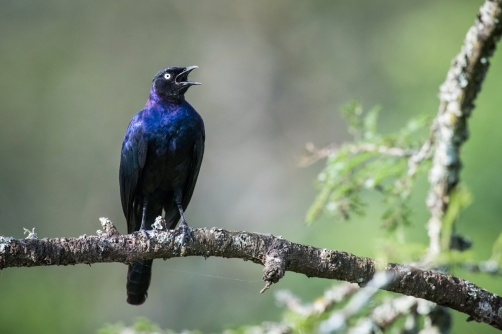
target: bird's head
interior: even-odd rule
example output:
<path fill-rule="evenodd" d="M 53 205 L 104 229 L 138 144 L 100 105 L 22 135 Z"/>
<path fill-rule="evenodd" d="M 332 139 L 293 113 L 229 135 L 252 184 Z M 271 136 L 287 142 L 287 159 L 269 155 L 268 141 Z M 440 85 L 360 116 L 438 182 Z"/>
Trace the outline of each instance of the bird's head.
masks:
<path fill-rule="evenodd" d="M 189 73 L 195 69 L 199 66 L 190 66 L 188 67 L 169 67 L 164 69 L 160 71 L 154 76 L 152 84 L 154 89 L 158 96 L 166 98 L 178 98 L 183 97 L 188 88 L 193 85 L 200 85 L 200 83 L 191 81 L 187 81 Z"/>

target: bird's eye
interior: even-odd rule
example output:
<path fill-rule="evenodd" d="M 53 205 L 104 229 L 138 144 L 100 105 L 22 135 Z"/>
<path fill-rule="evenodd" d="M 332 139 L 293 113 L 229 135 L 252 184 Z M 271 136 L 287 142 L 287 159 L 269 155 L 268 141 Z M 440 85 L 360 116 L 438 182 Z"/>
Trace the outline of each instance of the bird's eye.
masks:
<path fill-rule="evenodd" d="M 164 79 L 168 80 L 172 77 L 171 76 L 169 73 L 165 73 L 164 75 Z"/>

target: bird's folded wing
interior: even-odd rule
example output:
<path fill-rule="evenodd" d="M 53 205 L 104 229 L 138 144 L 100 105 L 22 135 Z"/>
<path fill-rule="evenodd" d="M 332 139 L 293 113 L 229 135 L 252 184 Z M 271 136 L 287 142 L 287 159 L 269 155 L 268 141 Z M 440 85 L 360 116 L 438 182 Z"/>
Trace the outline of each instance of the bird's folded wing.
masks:
<path fill-rule="evenodd" d="M 120 164 L 119 177 L 121 200 L 123 211 L 127 221 L 128 227 L 128 233 L 131 233 L 139 228 L 134 220 L 134 201 L 138 184 L 146 159 L 148 146 L 148 142 L 144 137 L 141 128 L 133 126 L 131 122 L 126 133 L 121 153 L 121 159 Z"/>
<path fill-rule="evenodd" d="M 193 193 L 198 176 L 204 153 L 205 135 L 203 131 L 196 141 L 193 150 L 189 173 L 187 179 L 184 189 L 183 193 L 182 204 L 183 209 L 185 210 L 189 203 Z"/>

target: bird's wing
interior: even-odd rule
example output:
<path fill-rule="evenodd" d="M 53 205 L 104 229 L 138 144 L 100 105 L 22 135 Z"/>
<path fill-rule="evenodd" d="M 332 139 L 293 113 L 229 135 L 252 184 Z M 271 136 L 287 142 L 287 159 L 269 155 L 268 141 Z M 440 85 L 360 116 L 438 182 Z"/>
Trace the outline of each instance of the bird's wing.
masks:
<path fill-rule="evenodd" d="M 191 199 L 195 186 L 198 176 L 204 153 L 205 135 L 203 131 L 195 142 L 193 150 L 190 168 L 186 183 L 184 188 L 182 200 L 182 205 L 184 211 L 189 203 Z"/>
<path fill-rule="evenodd" d="M 123 211 L 127 221 L 128 229 L 128 234 L 140 227 L 134 219 L 134 201 L 137 188 L 146 159 L 148 144 L 147 140 L 144 136 L 141 126 L 135 124 L 134 117 L 127 130 L 122 147 L 120 164 L 119 177 L 121 200 Z"/>
<path fill-rule="evenodd" d="M 181 203 L 183 210 L 185 212 L 193 193 L 197 179 L 203 156 L 205 136 L 203 131 L 196 140 L 193 147 L 192 154 L 190 157 L 190 163 L 186 181 L 182 189 L 181 198 Z M 180 214 L 175 201 L 168 200 L 164 208 L 166 213 L 167 229 L 174 229 L 180 220 Z"/>

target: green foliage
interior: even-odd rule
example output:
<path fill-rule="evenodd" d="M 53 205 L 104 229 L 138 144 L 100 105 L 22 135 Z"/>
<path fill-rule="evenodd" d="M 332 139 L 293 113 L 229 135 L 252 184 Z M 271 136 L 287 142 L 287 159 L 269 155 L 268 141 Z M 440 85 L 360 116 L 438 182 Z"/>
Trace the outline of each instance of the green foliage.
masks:
<path fill-rule="evenodd" d="M 290 310 L 289 310 L 284 313 L 283 322 L 287 323 L 289 328 L 291 329 L 292 333 L 314 333 L 318 332 L 319 325 L 323 320 L 327 319 L 330 313 L 329 312 L 325 312 L 318 314 L 307 316 L 300 315 Z"/>
<path fill-rule="evenodd" d="M 382 266 L 386 263 L 391 262 L 402 263 L 419 262 L 425 254 L 426 248 L 423 243 L 398 240 L 400 238 L 387 238 L 375 240 L 376 260 L 380 262 Z M 384 269 L 384 267 L 378 269 Z"/>
<path fill-rule="evenodd" d="M 435 260 L 436 263 L 440 265 L 448 264 L 449 268 L 457 267 L 461 267 L 465 264 L 471 263 L 475 257 L 473 252 L 470 250 L 465 251 L 453 250 L 449 250 L 447 251 L 443 251 Z"/>
<path fill-rule="evenodd" d="M 502 232 L 501 232 L 494 244 L 493 247 L 491 260 L 496 261 L 499 266 L 502 265 Z"/>
<path fill-rule="evenodd" d="M 122 332 L 125 328 L 123 324 L 121 323 L 117 323 L 115 324 L 106 324 L 103 328 L 99 329 L 98 328 L 97 334 L 118 334 Z"/>
<path fill-rule="evenodd" d="M 137 332 L 161 332 L 160 328 L 156 325 L 151 323 L 150 320 L 144 317 L 138 317 L 136 320 L 135 324 L 133 325 L 133 329 Z"/>
<path fill-rule="evenodd" d="M 465 186 L 457 186 L 451 193 L 448 206 L 448 210 L 443 218 L 442 224 L 441 245 L 441 249 L 450 249 L 451 236 L 454 231 L 454 224 L 455 220 L 459 217 L 461 210 L 465 208 L 471 204 L 472 200 L 470 192 L 466 188 Z"/>
<path fill-rule="evenodd" d="M 404 127 L 395 133 L 387 134 L 380 134 L 377 130 L 377 124 L 380 107 L 375 107 L 365 114 L 360 103 L 356 101 L 351 101 L 341 108 L 341 112 L 348 124 L 348 132 L 354 136 L 354 142 L 344 144 L 328 156 L 325 167 L 318 177 L 317 186 L 320 191 L 313 204 L 307 213 L 306 220 L 308 224 L 312 223 L 324 213 L 346 220 L 353 214 L 360 215 L 365 213 L 365 204 L 361 198 L 363 190 L 372 190 L 382 194 L 385 208 L 382 218 L 383 225 L 392 230 L 401 225 L 408 225 L 411 212 L 409 205 L 410 194 L 413 186 L 414 176 L 408 174 L 408 161 L 411 156 L 418 151 L 426 139 L 428 127 L 428 118 L 420 117 L 413 119 Z M 419 172 L 424 170 L 424 166 L 419 166 Z"/>
<path fill-rule="evenodd" d="M 97 334 L 161 334 L 175 334 L 175 332 L 171 330 L 163 330 L 157 325 L 153 323 L 148 319 L 144 317 L 138 317 L 135 323 L 130 327 L 125 327 L 122 323 L 112 324 L 108 324 L 103 327 L 97 331 Z M 183 334 L 200 334 L 200 331 L 184 331 Z"/>

